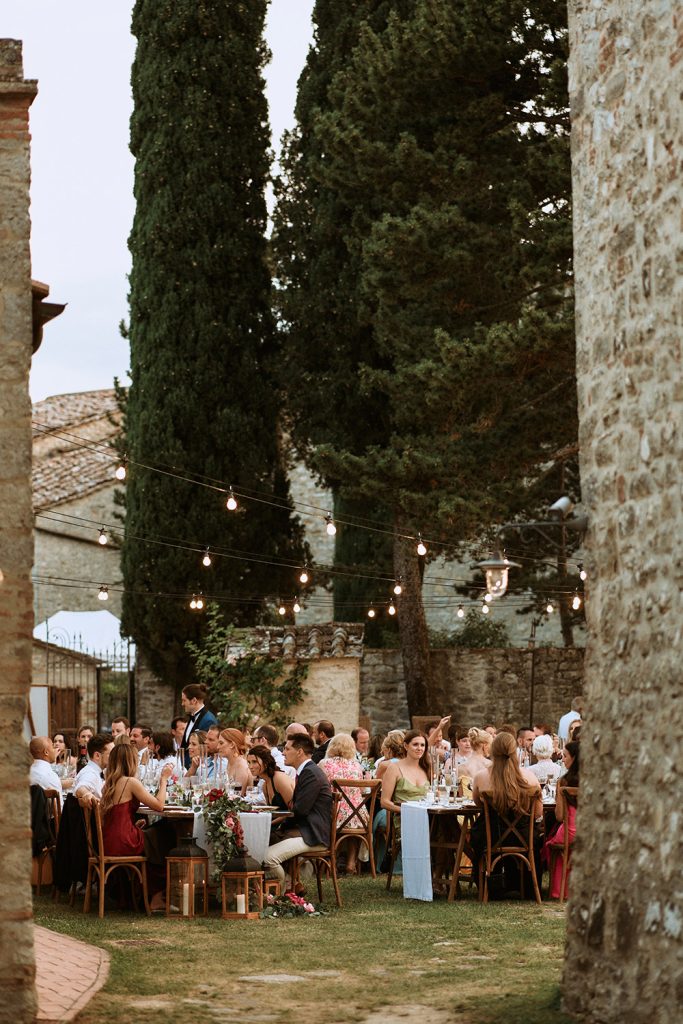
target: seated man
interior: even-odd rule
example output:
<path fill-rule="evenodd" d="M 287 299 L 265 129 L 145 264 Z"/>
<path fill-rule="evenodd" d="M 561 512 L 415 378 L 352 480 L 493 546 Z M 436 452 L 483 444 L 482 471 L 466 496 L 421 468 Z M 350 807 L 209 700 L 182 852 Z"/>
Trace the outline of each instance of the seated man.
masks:
<path fill-rule="evenodd" d="M 285 873 L 282 865 L 284 861 L 311 850 L 324 850 L 329 846 L 331 826 L 332 791 L 327 777 L 322 769 L 311 760 L 315 745 L 308 734 L 302 733 L 288 736 L 284 751 L 285 763 L 296 770 L 297 776 L 291 807 L 295 817 L 285 822 L 281 840 L 268 848 L 264 862 L 267 876 L 284 881 Z"/>
<path fill-rule="evenodd" d="M 99 733 L 91 737 L 87 744 L 88 762 L 78 773 L 74 782 L 73 793 L 81 805 L 85 805 L 101 798 L 104 781 L 104 771 L 107 765 L 110 752 L 113 748 L 114 744 L 109 734 Z"/>
<path fill-rule="evenodd" d="M 335 736 L 335 728 L 333 723 L 328 720 L 321 720 L 314 725 L 313 732 L 313 738 L 316 744 L 312 756 L 313 762 L 318 763 L 326 757 L 330 740 Z"/>
<path fill-rule="evenodd" d="M 152 729 L 146 725 L 135 724 L 130 731 L 131 744 L 137 749 L 139 762 L 142 764 L 147 764 L 150 757 L 153 753 L 150 742 L 152 735 Z"/>
<path fill-rule="evenodd" d="M 207 778 L 211 780 L 217 779 L 221 775 L 226 776 L 230 773 L 227 759 L 222 757 L 218 754 L 218 744 L 222 728 L 219 723 L 214 723 L 207 728 L 205 745 L 207 754 Z"/>
<path fill-rule="evenodd" d="M 48 737 L 35 737 L 30 740 L 29 750 L 33 759 L 30 770 L 29 777 L 29 785 L 39 785 L 45 790 L 53 789 L 62 792 L 62 781 L 53 769 L 56 759 L 56 752 L 52 740 Z"/>

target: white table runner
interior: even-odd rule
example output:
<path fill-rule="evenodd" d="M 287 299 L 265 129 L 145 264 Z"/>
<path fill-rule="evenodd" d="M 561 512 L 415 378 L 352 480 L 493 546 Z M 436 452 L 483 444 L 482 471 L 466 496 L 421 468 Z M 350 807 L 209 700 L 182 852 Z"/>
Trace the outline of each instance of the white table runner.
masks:
<path fill-rule="evenodd" d="M 401 806 L 401 848 L 403 871 L 403 894 L 405 898 L 432 902 L 433 897 L 429 834 L 429 823 L 427 805 L 416 802 L 403 802 Z"/>

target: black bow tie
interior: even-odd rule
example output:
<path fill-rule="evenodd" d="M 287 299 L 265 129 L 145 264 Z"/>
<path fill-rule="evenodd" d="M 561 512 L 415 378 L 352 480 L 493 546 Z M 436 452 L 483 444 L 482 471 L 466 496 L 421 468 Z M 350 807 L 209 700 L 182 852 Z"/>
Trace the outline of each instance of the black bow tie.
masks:
<path fill-rule="evenodd" d="M 103 781 L 105 777 L 103 771 L 101 771 L 100 773 L 100 777 Z"/>

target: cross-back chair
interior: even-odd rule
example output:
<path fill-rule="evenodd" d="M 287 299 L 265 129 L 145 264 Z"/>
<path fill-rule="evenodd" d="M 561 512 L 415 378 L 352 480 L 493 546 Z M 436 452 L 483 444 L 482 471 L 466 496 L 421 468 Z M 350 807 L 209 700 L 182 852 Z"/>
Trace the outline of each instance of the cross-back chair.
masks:
<path fill-rule="evenodd" d="M 331 878 L 335 894 L 336 903 L 339 908 L 343 905 L 339 889 L 337 873 L 336 856 L 337 824 L 337 813 L 340 803 L 339 793 L 334 793 L 332 804 L 330 842 L 327 848 L 317 850 L 312 847 L 311 852 L 301 853 L 292 859 L 291 872 L 292 888 L 300 880 L 299 869 L 299 861 L 310 861 L 315 869 L 319 901 L 323 901 L 322 884 L 322 873 L 325 869 Z"/>
<path fill-rule="evenodd" d="M 521 894 L 523 897 L 524 881 L 523 867 L 527 867 L 531 876 L 536 902 L 542 903 L 538 881 L 534 856 L 534 819 L 532 811 L 518 813 L 513 810 L 506 812 L 494 811 L 499 825 L 498 834 L 494 840 L 492 835 L 491 820 L 494 809 L 486 793 L 481 796 L 485 821 L 486 847 L 479 863 L 479 897 L 482 902 L 488 902 L 490 879 L 494 869 L 504 858 L 511 858 L 519 861 Z"/>
<path fill-rule="evenodd" d="M 95 802 L 83 808 L 86 834 L 88 842 L 88 872 L 85 891 L 83 913 L 89 912 L 92 894 L 92 886 L 97 878 L 99 903 L 98 915 L 101 919 L 104 915 L 106 885 L 112 873 L 122 867 L 130 879 L 134 906 L 138 908 L 135 879 L 139 880 L 142 888 L 144 905 L 147 914 L 151 915 L 148 896 L 146 861 L 145 855 L 133 856 L 107 856 L 104 852 L 101 815 L 99 803 Z"/>
<path fill-rule="evenodd" d="M 338 778 L 332 781 L 333 791 L 339 798 L 339 818 L 336 833 L 335 853 L 344 842 L 354 838 L 364 843 L 369 853 L 369 861 L 372 877 L 377 877 L 374 853 L 372 828 L 377 797 L 381 788 L 381 779 L 366 780 Z M 354 791 L 359 791 L 362 797 L 360 803 L 354 803 Z M 369 800 L 364 799 L 369 789 Z"/>

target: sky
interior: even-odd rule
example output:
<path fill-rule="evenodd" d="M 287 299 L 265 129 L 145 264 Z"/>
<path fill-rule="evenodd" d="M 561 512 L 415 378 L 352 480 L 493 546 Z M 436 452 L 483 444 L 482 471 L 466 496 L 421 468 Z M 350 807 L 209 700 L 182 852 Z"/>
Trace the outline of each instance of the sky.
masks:
<path fill-rule="evenodd" d="M 115 376 L 127 381 L 128 349 L 118 330 L 120 321 L 127 319 L 127 274 L 131 266 L 127 240 L 134 213 L 133 160 L 128 148 L 128 128 L 132 105 L 129 76 L 136 42 L 129 32 L 133 0 L 0 0 L 0 36 L 24 40 L 24 77 L 37 79 L 39 91 L 30 112 L 32 142 L 31 159 L 32 277 L 50 285 L 50 301 L 68 304 L 63 314 L 46 326 L 42 344 L 33 361 L 30 390 L 34 402 L 54 394 L 111 387 Z M 312 39 L 311 14 L 314 0 L 271 0 L 266 35 L 273 58 L 265 73 L 274 146 L 293 121 L 296 83 Z"/>

